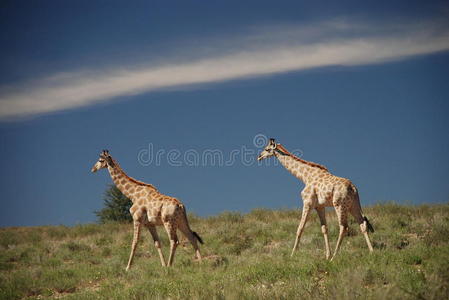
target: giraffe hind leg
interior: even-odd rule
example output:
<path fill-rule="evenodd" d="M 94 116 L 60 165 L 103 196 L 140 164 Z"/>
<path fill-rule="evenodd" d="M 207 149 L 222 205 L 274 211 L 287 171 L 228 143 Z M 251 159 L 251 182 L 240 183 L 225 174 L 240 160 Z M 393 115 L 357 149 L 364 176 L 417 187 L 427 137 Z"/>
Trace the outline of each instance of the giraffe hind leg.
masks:
<path fill-rule="evenodd" d="M 330 259 L 331 254 L 328 237 L 328 233 L 326 220 L 325 215 L 325 208 L 323 207 L 319 207 L 321 208 L 316 208 L 320 221 L 321 226 L 321 230 L 323 234 L 325 243 L 326 259 Z"/>
<path fill-rule="evenodd" d="M 336 206 L 335 209 L 336 211 L 340 229 L 339 234 L 339 235 L 334 253 L 331 259 L 331 262 L 335 257 L 340 248 L 343 239 L 347 231 L 348 225 L 347 220 L 347 216 L 346 211 L 344 211 L 343 207 L 339 206 Z"/>
<path fill-rule="evenodd" d="M 161 264 L 161 265 L 165 267 L 166 265 L 166 263 L 161 249 L 161 245 L 158 233 L 157 232 L 156 227 L 153 225 L 149 225 L 148 228 L 153 239 L 154 240 L 154 244 L 158 252 L 160 258 Z"/>
<path fill-rule="evenodd" d="M 368 233 L 368 231 L 374 232 L 374 230 L 372 226 L 369 222 L 367 218 L 363 216 L 360 207 L 360 205 L 354 205 L 351 211 L 351 213 L 359 225 L 361 231 L 365 238 L 368 248 L 370 252 L 373 252 L 373 248 Z"/>
<path fill-rule="evenodd" d="M 187 224 L 183 223 L 181 225 L 180 223 L 179 229 L 183 234 L 189 241 L 192 245 L 195 251 L 195 255 L 198 260 L 200 260 L 202 259 L 200 251 L 198 245 L 198 240 L 201 244 L 202 242 L 202 241 L 200 237 L 192 231 L 191 230 Z"/>
<path fill-rule="evenodd" d="M 170 240 L 170 252 L 167 264 L 169 268 L 172 264 L 174 259 L 175 252 L 178 244 L 178 239 L 176 231 L 177 229 L 175 225 L 169 221 L 164 223 L 164 226 L 166 230 Z"/>

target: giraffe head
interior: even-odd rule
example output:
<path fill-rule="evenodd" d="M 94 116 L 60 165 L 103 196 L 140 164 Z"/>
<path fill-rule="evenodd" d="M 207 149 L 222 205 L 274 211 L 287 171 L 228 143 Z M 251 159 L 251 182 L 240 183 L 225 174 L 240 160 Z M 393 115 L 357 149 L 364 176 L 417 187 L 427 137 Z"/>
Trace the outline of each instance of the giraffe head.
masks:
<path fill-rule="evenodd" d="M 273 138 L 270 138 L 268 143 L 267 145 L 259 155 L 257 159 L 259 161 L 266 158 L 273 156 L 275 153 L 275 149 L 276 151 L 277 144 Z"/>
<path fill-rule="evenodd" d="M 91 172 L 95 172 L 101 169 L 108 167 L 108 165 L 113 165 L 113 161 L 111 156 L 110 155 L 108 150 L 103 150 L 100 154 L 98 161 L 95 163 L 91 170 Z"/>

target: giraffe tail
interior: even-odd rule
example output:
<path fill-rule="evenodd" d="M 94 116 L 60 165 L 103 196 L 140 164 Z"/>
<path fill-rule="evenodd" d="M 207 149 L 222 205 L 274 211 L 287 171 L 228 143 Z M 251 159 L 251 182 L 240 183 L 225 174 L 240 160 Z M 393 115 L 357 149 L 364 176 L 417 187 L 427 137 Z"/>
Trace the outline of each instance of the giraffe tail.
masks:
<path fill-rule="evenodd" d="M 199 234 L 192 230 L 191 230 L 187 217 L 187 215 L 186 210 L 184 205 L 183 207 L 185 222 L 188 228 L 198 241 L 199 242 L 201 243 L 199 244 L 204 244 L 203 240 L 202 239 L 199 235 Z"/>
<path fill-rule="evenodd" d="M 204 243 L 202 239 L 199 235 L 197 235 L 199 234 L 194 231 L 192 231 L 192 233 L 201 244 L 205 244 Z"/>
<path fill-rule="evenodd" d="M 357 205 L 356 208 L 363 217 L 364 222 L 366 222 L 366 226 L 368 231 L 370 232 L 374 232 L 374 229 L 372 225 L 369 221 L 367 217 L 362 214 L 362 211 L 360 203 L 359 195 L 356 187 L 354 186 L 356 185 L 351 184 L 349 188 L 351 189 L 352 193 L 354 193 L 356 200 L 357 201 L 353 204 Z"/>
<path fill-rule="evenodd" d="M 363 216 L 364 221 L 365 221 L 367 226 L 367 230 L 370 232 L 374 232 L 374 228 L 373 227 L 366 216 Z"/>

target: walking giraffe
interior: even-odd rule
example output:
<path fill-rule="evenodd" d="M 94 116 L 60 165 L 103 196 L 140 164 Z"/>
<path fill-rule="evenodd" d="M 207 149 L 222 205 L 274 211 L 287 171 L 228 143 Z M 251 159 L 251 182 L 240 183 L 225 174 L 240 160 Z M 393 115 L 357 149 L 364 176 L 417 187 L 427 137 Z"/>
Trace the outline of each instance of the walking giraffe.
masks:
<path fill-rule="evenodd" d="M 362 213 L 359 197 L 356 187 L 352 184 L 350 180 L 332 175 L 324 166 L 298 158 L 292 154 L 284 147 L 280 144 L 276 143 L 274 139 L 270 139 L 268 144 L 258 156 L 258 161 L 274 155 L 286 169 L 305 184 L 305 188 L 301 191 L 301 196 L 303 200 L 303 207 L 302 216 L 298 227 L 295 241 L 291 255 L 293 255 L 297 248 L 311 209 L 316 209 L 321 223 L 321 230 L 324 236 L 326 252 L 326 259 L 329 259 L 331 255 L 328 238 L 328 233 L 325 215 L 325 207 L 333 206 L 335 208 L 340 228 L 339 235 L 334 253 L 331 260 L 335 258 L 347 229 L 348 225 L 347 218 L 349 212 L 356 219 L 365 238 L 370 252 L 374 251 L 373 250 L 367 231 L 375 232 L 373 228 L 366 217 Z"/>
<path fill-rule="evenodd" d="M 128 176 L 111 156 L 107 150 L 103 150 L 98 160 L 90 170 L 94 172 L 107 167 L 111 177 L 118 189 L 133 202 L 130 210 L 133 220 L 134 232 L 130 256 L 126 269 L 128 271 L 131 266 L 142 225 L 146 226 L 151 234 L 156 248 L 159 254 L 162 266 L 166 266 L 166 264 L 161 250 L 161 246 L 156 226 L 164 226 L 170 240 L 170 252 L 167 266 L 171 266 L 173 261 L 176 248 L 178 244 L 177 229 L 181 231 L 193 245 L 197 259 L 201 260 L 201 255 L 196 241 L 203 243 L 199 235 L 190 229 L 188 222 L 184 205 L 177 199 L 160 193 L 153 185 L 142 182 Z"/>

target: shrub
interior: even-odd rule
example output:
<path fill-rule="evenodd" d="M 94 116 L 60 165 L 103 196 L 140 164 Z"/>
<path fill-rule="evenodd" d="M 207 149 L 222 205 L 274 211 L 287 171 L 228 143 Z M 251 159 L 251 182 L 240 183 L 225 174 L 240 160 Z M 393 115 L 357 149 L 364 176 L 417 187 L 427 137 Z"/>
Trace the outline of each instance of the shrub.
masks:
<path fill-rule="evenodd" d="M 132 202 L 114 185 L 110 185 L 108 189 L 105 191 L 104 198 L 104 208 L 99 211 L 95 212 L 101 223 L 114 222 L 131 222 L 132 220 L 129 210 L 132 204 Z"/>

